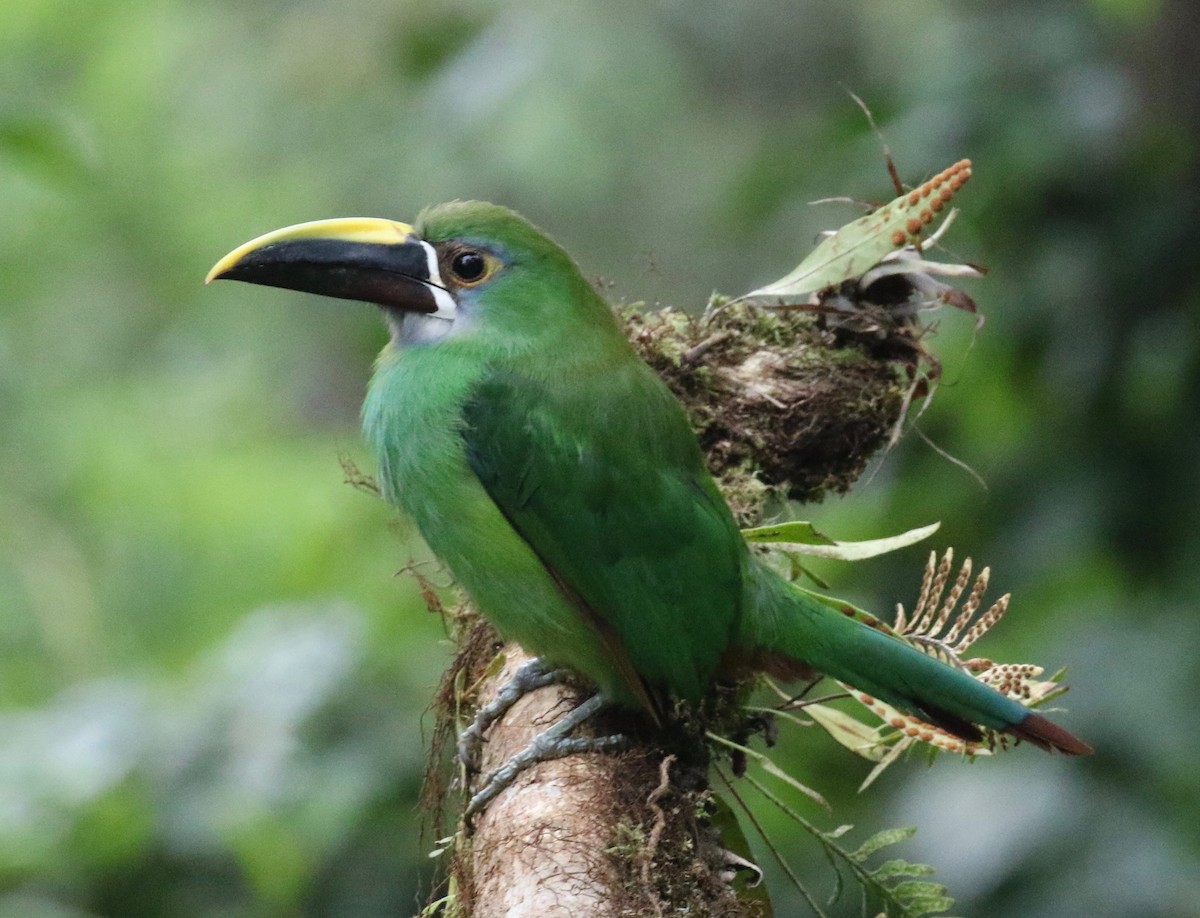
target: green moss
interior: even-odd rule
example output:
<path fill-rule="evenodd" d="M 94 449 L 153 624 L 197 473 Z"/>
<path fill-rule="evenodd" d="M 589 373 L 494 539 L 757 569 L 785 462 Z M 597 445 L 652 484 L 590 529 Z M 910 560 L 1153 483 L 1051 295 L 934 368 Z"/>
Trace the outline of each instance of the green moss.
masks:
<path fill-rule="evenodd" d="M 702 316 L 692 317 L 673 309 L 642 313 L 636 305 L 622 307 L 618 313 L 635 348 L 683 402 L 707 456 L 709 466 L 741 522 L 752 523 L 775 493 L 809 503 L 830 493 L 844 493 L 862 472 L 870 456 L 884 445 L 900 416 L 906 384 L 902 365 L 869 338 L 847 335 L 844 328 L 830 328 L 818 313 L 802 310 L 771 310 L 715 297 Z"/>

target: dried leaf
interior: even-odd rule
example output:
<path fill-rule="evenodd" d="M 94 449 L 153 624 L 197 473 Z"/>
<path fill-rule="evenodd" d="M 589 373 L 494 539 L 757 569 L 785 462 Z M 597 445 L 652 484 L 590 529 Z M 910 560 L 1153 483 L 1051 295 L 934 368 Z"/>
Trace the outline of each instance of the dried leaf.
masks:
<path fill-rule="evenodd" d="M 879 731 L 860 720 L 838 709 L 820 704 L 808 704 L 803 710 L 837 742 L 856 754 L 871 761 L 879 762 L 891 748 L 882 743 Z"/>

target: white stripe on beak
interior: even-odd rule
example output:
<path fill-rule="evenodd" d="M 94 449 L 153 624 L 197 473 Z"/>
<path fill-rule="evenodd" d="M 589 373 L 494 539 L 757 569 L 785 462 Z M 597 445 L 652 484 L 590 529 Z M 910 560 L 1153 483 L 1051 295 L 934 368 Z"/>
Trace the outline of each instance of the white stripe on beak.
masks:
<path fill-rule="evenodd" d="M 437 253 L 433 246 L 423 240 L 419 243 L 425 248 L 429 280 L 428 285 L 434 297 L 437 308 L 430 316 L 451 321 L 456 317 L 457 306 L 455 300 L 443 284 L 439 269 Z"/>

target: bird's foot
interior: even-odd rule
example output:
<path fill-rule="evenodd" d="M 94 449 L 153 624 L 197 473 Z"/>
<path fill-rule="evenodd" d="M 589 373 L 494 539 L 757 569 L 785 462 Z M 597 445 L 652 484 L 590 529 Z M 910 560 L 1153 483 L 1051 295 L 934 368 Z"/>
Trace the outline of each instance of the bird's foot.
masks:
<path fill-rule="evenodd" d="M 550 668 L 538 658 L 533 658 L 518 668 L 511 679 L 503 685 L 492 700 L 477 711 L 473 721 L 460 735 L 458 741 L 458 757 L 470 775 L 477 771 L 485 732 L 498 720 L 505 715 L 518 700 L 530 692 L 548 685 L 563 681 L 567 675 L 567 670 Z"/>
<path fill-rule="evenodd" d="M 569 733 L 603 707 L 606 702 L 598 693 L 582 703 L 552 726 L 536 736 L 528 745 L 485 778 L 480 789 L 471 799 L 464 814 L 465 823 L 470 826 L 473 818 L 504 790 L 509 787 L 520 773 L 535 764 L 579 753 L 616 751 L 628 747 L 629 739 L 620 734 L 600 737 L 568 737 Z"/>

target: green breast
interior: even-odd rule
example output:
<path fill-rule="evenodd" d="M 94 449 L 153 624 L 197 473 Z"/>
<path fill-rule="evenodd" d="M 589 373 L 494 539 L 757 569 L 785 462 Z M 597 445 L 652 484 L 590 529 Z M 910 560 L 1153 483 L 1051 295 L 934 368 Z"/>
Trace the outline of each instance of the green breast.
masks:
<path fill-rule="evenodd" d="M 593 628 L 571 606 L 536 554 L 510 524 L 467 463 L 463 435 L 463 406 L 484 372 L 481 364 L 466 357 L 456 360 L 450 348 L 414 348 L 402 351 L 389 348 L 379 360 L 363 410 L 364 431 L 377 456 L 379 484 L 384 497 L 411 517 L 432 551 L 443 561 L 484 614 L 503 635 L 517 641 L 530 652 L 580 672 L 613 699 L 635 705 L 636 700 Z"/>

